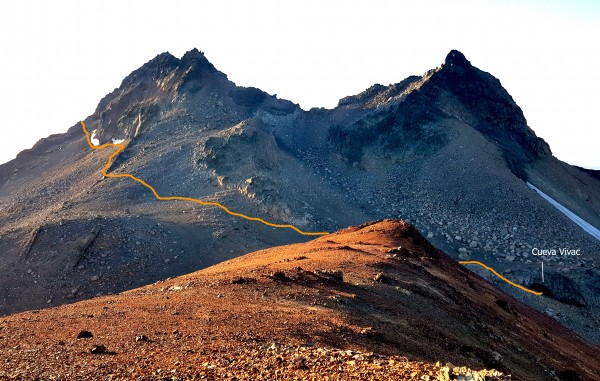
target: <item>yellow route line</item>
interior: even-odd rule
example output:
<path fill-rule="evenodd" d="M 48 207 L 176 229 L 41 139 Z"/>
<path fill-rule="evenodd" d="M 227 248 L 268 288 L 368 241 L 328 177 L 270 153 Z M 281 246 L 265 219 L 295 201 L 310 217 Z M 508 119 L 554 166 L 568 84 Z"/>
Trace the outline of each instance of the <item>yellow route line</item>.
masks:
<path fill-rule="evenodd" d="M 488 270 L 502 280 L 513 286 L 522 290 L 529 293 L 533 294 L 540 297 L 543 293 L 529 289 L 525 287 L 513 282 L 505 277 L 492 268 L 478 261 L 459 261 L 460 264 L 465 265 L 478 265 Z"/>
<path fill-rule="evenodd" d="M 87 130 L 84 121 L 79 121 L 86 136 L 87 142 L 91 149 L 96 150 L 101 150 L 110 147 L 115 147 L 118 149 L 111 154 L 101 172 L 106 178 L 129 178 L 139 183 L 150 190 L 158 200 L 165 201 L 171 201 L 176 200 L 193 202 L 205 206 L 215 206 L 223 210 L 230 215 L 243 218 L 250 221 L 256 221 L 268 226 L 278 228 L 287 228 L 295 231 L 302 235 L 309 236 L 318 236 L 330 234 L 327 232 L 309 232 L 303 231 L 291 224 L 278 224 L 272 223 L 257 217 L 252 217 L 236 212 L 232 211 L 220 203 L 212 201 L 205 201 L 194 198 L 178 196 L 160 196 L 157 192 L 154 187 L 150 185 L 145 181 L 129 173 L 106 173 L 115 158 L 126 148 L 126 144 L 110 143 L 106 143 L 102 145 L 96 146 L 92 144 L 90 135 Z"/>

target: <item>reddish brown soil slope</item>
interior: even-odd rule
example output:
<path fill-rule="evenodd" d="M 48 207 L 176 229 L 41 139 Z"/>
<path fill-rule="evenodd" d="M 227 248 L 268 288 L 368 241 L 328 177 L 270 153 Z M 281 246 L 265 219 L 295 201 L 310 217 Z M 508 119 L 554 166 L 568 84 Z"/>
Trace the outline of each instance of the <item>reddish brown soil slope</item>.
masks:
<path fill-rule="evenodd" d="M 0 319 L 0 379 L 59 379 L 63 380 L 112 379 L 249 379 L 451 379 L 459 373 L 467 375 L 470 370 L 455 368 L 462 365 L 477 370 L 494 368 L 519 380 L 599 380 L 600 366 L 596 360 L 599 349 L 583 342 L 553 320 L 506 295 L 429 245 L 411 226 L 401 221 L 387 220 L 344 230 L 306 243 L 274 248 L 249 254 L 195 273 L 124 293 L 51 309 L 17 314 Z M 488 379 L 509 379 L 505 376 L 490 376 L 491 372 L 480 372 L 463 379 L 477 379 L 488 373 Z M 76 338 L 83 330 L 92 332 L 93 338 Z M 101 354 L 90 353 L 94 346 Z"/>

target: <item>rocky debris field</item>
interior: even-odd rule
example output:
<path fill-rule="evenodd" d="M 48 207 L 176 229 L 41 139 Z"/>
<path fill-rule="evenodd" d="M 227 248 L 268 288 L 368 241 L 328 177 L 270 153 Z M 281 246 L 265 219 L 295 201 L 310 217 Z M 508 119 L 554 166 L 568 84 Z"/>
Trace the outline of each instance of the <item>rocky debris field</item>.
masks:
<path fill-rule="evenodd" d="M 215 380 L 226 379 L 243 381 L 282 379 L 311 380 L 409 380 L 440 381 L 458 380 L 467 381 L 501 381 L 514 380 L 511 376 L 492 369 L 475 370 L 450 364 L 430 363 L 414 361 L 402 356 L 379 355 L 357 351 L 309 346 L 287 346 L 279 344 L 263 345 L 257 343 L 216 348 L 212 346 L 190 356 L 188 360 L 177 361 L 171 364 L 164 363 L 164 368 L 156 368 L 150 371 L 142 366 L 132 366 L 127 369 L 108 369 L 100 366 L 97 373 L 86 374 L 80 371 L 63 369 L 59 365 L 55 369 L 35 370 L 17 367 L 7 372 L 0 371 L 0 378 L 13 379 L 31 379 L 33 372 L 48 380 L 103 379 L 116 381 L 121 380 L 166 380 L 173 381 L 196 380 Z M 98 363 L 97 358 L 117 355 L 103 345 L 87 345 L 78 356 L 83 362 Z M 56 358 L 62 358 L 62 352 L 57 349 Z M 148 342 L 137 337 L 136 342 Z"/>

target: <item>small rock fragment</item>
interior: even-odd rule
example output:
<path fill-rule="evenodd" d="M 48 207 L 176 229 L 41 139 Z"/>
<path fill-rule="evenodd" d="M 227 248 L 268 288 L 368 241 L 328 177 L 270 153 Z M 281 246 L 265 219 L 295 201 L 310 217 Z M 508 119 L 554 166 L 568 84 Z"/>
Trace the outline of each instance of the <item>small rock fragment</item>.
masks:
<path fill-rule="evenodd" d="M 233 278 L 231 281 L 232 284 L 243 284 L 256 283 L 256 279 L 255 278 L 243 277 L 235 277 L 237 278 Z"/>
<path fill-rule="evenodd" d="M 379 282 L 384 284 L 388 284 L 392 283 L 392 279 L 382 273 L 378 273 L 374 278 L 374 281 Z"/>
<path fill-rule="evenodd" d="M 302 370 L 309 369 L 309 368 L 306 363 L 306 358 L 301 356 L 299 357 L 294 358 L 293 363 L 293 368 L 297 370 Z"/>
<path fill-rule="evenodd" d="M 79 332 L 77 336 L 77 339 L 92 338 L 93 336 L 93 335 L 90 331 L 84 330 L 83 330 Z"/>
<path fill-rule="evenodd" d="M 326 277 L 335 279 L 341 281 L 343 281 L 343 272 L 339 270 L 329 269 L 325 269 L 321 270 L 317 270 L 316 272 Z"/>
<path fill-rule="evenodd" d="M 398 256 L 402 256 L 409 255 L 411 251 L 406 248 L 401 246 L 398 247 L 393 249 L 388 250 L 387 253 L 390 254 L 394 254 Z"/>
<path fill-rule="evenodd" d="M 95 354 L 102 354 L 106 353 L 106 348 L 104 345 L 100 344 L 96 345 L 90 350 L 90 353 Z"/>
<path fill-rule="evenodd" d="M 276 271 L 271 274 L 270 277 L 275 280 L 287 280 L 289 279 L 285 274 L 283 271 Z"/>

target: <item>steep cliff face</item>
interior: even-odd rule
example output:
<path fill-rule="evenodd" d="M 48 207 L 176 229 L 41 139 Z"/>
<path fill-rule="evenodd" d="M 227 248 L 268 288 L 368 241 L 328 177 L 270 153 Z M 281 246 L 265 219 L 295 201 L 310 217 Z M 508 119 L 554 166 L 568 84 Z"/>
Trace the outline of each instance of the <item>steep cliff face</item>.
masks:
<path fill-rule="evenodd" d="M 297 105 L 257 89 L 236 86 L 195 48 L 179 59 L 164 52 L 125 78 L 118 88 L 101 100 L 95 112 L 83 121 L 100 144 L 123 140 L 125 148 L 111 163 L 109 173 L 131 173 L 149 183 L 161 196 L 181 196 L 222 203 L 228 210 L 280 224 L 291 224 L 305 231 L 328 231 L 378 218 L 397 217 L 408 219 L 436 246 L 456 258 L 481 260 L 521 279 L 525 285 L 537 282 L 540 260 L 532 256 L 531 248 L 580 248 L 583 256 L 547 260 L 548 279 L 562 279 L 555 288 L 556 299 L 526 300 L 539 309 L 560 310 L 569 325 L 591 339 L 600 341 L 599 333 L 593 330 L 598 299 L 590 294 L 590 279 L 597 279 L 598 243 L 528 188 L 523 179 L 527 179 L 593 224 L 600 224 L 600 180 L 554 159 L 547 144 L 529 128 L 521 110 L 495 77 L 472 66 L 460 52 L 451 51 L 442 66 L 389 86 L 375 85 L 361 93 L 341 99 L 336 108 L 304 111 Z M 7 291 L 0 295 L 0 314 L 63 303 L 108 292 L 113 292 L 198 269 L 254 250 L 307 239 L 291 229 L 283 230 L 231 216 L 221 209 L 178 201 L 158 201 L 149 190 L 128 179 L 102 178 L 100 171 L 114 149 L 91 150 L 78 123 L 65 134 L 48 137 L 0 168 L 0 286 Z M 578 310 L 556 300 L 576 300 L 588 310 Z"/>

